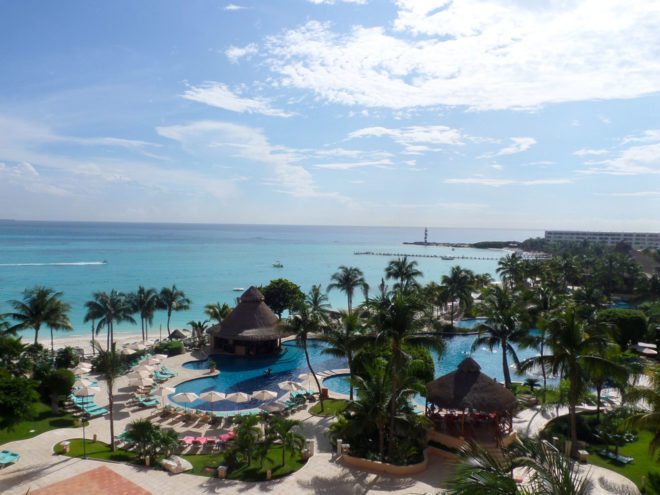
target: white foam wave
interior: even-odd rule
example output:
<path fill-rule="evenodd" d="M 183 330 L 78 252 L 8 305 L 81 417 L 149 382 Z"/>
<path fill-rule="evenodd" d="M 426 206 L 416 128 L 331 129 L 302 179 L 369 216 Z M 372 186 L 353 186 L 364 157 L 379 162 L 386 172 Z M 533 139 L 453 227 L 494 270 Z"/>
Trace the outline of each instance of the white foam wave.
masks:
<path fill-rule="evenodd" d="M 7 267 L 30 266 L 74 266 L 97 265 L 103 265 L 108 263 L 105 261 L 82 261 L 80 262 L 61 262 L 39 263 L 10 263 L 0 264 L 0 267 Z"/>

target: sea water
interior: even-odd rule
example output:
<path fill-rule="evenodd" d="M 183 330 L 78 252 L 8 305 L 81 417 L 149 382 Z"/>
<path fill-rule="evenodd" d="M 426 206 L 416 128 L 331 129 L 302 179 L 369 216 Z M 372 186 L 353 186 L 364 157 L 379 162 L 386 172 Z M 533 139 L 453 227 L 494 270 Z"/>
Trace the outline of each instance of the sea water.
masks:
<path fill-rule="evenodd" d="M 391 257 L 353 254 L 364 251 L 408 254 L 427 254 L 458 257 L 453 260 L 419 257 L 413 258 L 424 275 L 420 282 L 439 281 L 456 265 L 496 277 L 497 262 L 507 251 L 409 245 L 402 243 L 423 240 L 424 227 L 367 227 L 106 223 L 0 221 L 0 313 L 11 311 L 9 300 L 21 298 L 24 289 L 42 285 L 62 292 L 64 301 L 72 305 L 70 317 L 74 332 L 56 332 L 56 336 L 87 335 L 92 323 L 84 323 L 85 302 L 91 300 L 94 291 L 134 291 L 141 285 L 158 289 L 174 284 L 193 300 L 190 310 L 172 313 L 171 328 L 182 328 L 189 320 L 205 320 L 204 305 L 218 301 L 234 304 L 239 292 L 232 289 L 263 285 L 276 278 L 285 278 L 297 284 L 306 292 L 315 284 L 328 285 L 340 265 L 360 267 L 374 295 Z M 466 243 L 488 240 L 517 241 L 544 235 L 542 231 L 521 230 L 428 228 L 429 242 Z M 161 327 L 165 333 L 166 312 L 157 311 L 149 335 L 156 338 Z M 333 308 L 346 308 L 346 295 L 334 289 L 327 294 Z M 122 323 L 115 331 L 140 332 L 139 319 L 137 325 Z M 354 295 L 354 305 L 362 300 L 361 291 Z M 489 259 L 457 259 L 462 256 Z M 272 265 L 278 261 L 284 265 L 281 269 Z M 34 331 L 26 330 L 22 335 L 31 336 Z"/>

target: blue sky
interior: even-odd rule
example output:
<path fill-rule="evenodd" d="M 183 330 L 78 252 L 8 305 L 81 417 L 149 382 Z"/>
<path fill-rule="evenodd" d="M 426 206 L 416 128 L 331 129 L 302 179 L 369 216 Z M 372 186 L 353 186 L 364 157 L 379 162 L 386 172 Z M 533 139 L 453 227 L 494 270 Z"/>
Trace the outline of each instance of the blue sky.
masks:
<path fill-rule="evenodd" d="M 660 231 L 660 3 L 656 1 L 574 0 L 531 2 L 524 0 L 295 0 L 223 2 L 215 0 L 159 1 L 0 1 L 0 217 L 18 219 L 363 225 L 398 225 Z"/>

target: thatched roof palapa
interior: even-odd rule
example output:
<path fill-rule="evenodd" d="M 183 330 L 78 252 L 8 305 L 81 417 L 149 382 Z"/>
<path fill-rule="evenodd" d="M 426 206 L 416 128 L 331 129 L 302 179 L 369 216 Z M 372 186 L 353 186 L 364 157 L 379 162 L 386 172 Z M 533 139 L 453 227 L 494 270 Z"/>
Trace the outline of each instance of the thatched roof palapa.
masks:
<path fill-rule="evenodd" d="M 496 381 L 480 372 L 480 365 L 469 356 L 459 364 L 457 370 L 426 384 L 428 401 L 442 408 L 462 410 L 468 408 L 480 411 L 502 414 L 511 412 L 516 407 L 517 401 L 513 393 Z"/>
<path fill-rule="evenodd" d="M 275 340 L 281 336 L 278 327 L 279 319 L 265 303 L 263 294 L 255 287 L 251 285 L 242 295 L 239 299 L 239 303 L 222 322 L 207 329 L 210 335 L 225 339 L 248 341 Z"/>

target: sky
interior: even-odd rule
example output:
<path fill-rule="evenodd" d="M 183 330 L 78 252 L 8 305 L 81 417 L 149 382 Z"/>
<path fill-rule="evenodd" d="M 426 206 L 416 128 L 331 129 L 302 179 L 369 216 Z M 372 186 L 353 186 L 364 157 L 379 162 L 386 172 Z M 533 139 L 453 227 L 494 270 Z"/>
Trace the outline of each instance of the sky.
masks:
<path fill-rule="evenodd" d="M 660 231 L 660 2 L 655 0 L 236 0 L 236 4 L 218 0 L 68 0 L 62 1 L 0 0 L 0 218 L 39 220 L 361 225 Z"/>

